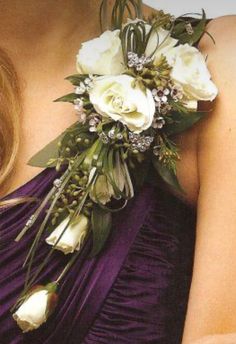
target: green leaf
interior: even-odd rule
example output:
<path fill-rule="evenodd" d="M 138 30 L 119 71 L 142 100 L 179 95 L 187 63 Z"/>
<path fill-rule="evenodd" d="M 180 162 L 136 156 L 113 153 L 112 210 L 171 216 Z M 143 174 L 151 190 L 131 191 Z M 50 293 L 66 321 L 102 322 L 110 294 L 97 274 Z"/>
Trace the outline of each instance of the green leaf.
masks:
<path fill-rule="evenodd" d="M 137 162 L 137 164 L 134 160 L 134 165 L 133 170 L 131 167 L 130 169 L 132 174 L 132 178 L 134 179 L 135 186 L 138 188 L 141 188 L 148 177 L 149 176 L 150 164 L 151 163 L 149 159 L 146 159 L 142 162 Z"/>
<path fill-rule="evenodd" d="M 74 103 L 74 102 L 78 97 L 78 95 L 74 93 L 71 93 L 54 100 L 54 102 L 67 102 Z"/>
<path fill-rule="evenodd" d="M 75 75 L 71 75 L 65 78 L 65 79 L 69 81 L 75 86 L 79 86 L 81 81 L 82 83 L 88 76 L 88 74 L 73 74 Z"/>
<path fill-rule="evenodd" d="M 176 135 L 190 128 L 196 123 L 203 118 L 206 114 L 206 112 L 192 112 L 188 113 L 174 112 L 171 116 L 171 122 L 173 123 L 167 123 L 165 128 L 165 132 L 168 136 L 172 135 Z"/>
<path fill-rule="evenodd" d="M 56 160 L 58 159 L 59 155 L 59 151 L 58 144 L 62 138 L 63 136 L 63 134 L 62 134 L 59 136 L 47 145 L 41 150 L 37 153 L 28 161 L 28 165 L 36 167 L 49 167 L 48 163 L 50 159 L 55 159 L 55 163 L 50 164 L 50 167 L 56 166 Z"/>
<path fill-rule="evenodd" d="M 110 232 L 112 224 L 112 216 L 110 212 L 106 211 L 95 205 L 94 204 L 91 220 L 92 224 L 93 240 L 93 246 L 90 255 L 91 258 L 95 256 L 101 251 L 104 246 L 105 242 L 106 242 Z"/>
<path fill-rule="evenodd" d="M 198 42 L 201 37 L 205 31 L 206 26 L 207 22 L 206 15 L 205 11 L 202 8 L 202 18 L 196 26 L 192 26 L 194 31 L 192 35 L 190 35 L 186 32 L 181 34 L 178 36 L 179 42 L 179 43 L 183 44 L 188 43 L 192 45 Z"/>
<path fill-rule="evenodd" d="M 76 122 L 56 138 L 48 144 L 41 150 L 34 155 L 28 162 L 28 165 L 36 167 L 44 167 L 42 168 L 51 167 L 55 167 L 57 163 L 57 159 L 59 158 L 59 151 L 58 144 L 68 132 L 70 132 L 73 128 L 77 126 L 77 122 Z M 55 162 L 48 164 L 49 160 L 55 160 Z"/>
<path fill-rule="evenodd" d="M 156 170 L 160 176 L 164 181 L 166 183 L 171 187 L 175 189 L 176 191 L 180 193 L 184 193 L 184 191 L 181 186 L 179 182 L 175 172 L 174 171 L 169 169 L 158 160 L 158 157 L 154 157 L 156 158 L 153 158 L 153 165 Z"/>
<path fill-rule="evenodd" d="M 174 26 L 172 33 L 172 36 L 176 38 L 178 38 L 180 34 L 183 34 L 181 33 L 185 32 L 186 28 L 186 22 L 184 21 L 182 21 L 178 23 Z"/>

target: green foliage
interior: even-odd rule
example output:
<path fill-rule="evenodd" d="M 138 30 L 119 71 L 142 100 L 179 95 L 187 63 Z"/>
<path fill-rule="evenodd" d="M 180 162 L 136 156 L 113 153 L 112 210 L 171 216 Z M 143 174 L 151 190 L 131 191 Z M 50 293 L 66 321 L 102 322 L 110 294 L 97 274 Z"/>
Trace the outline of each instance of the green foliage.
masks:
<path fill-rule="evenodd" d="M 112 216 L 110 212 L 103 209 L 98 206 L 94 205 L 92 213 L 91 222 L 92 226 L 93 238 L 93 245 L 92 249 L 90 253 L 90 257 L 93 257 L 97 255 L 101 250 L 106 242 L 110 232 L 112 224 Z"/>
<path fill-rule="evenodd" d="M 71 75 L 65 78 L 65 80 L 67 80 L 71 82 L 73 84 L 71 85 L 78 86 L 79 86 L 81 82 L 83 82 L 88 76 L 88 74 L 73 74 L 75 75 Z"/>
<path fill-rule="evenodd" d="M 78 95 L 74 93 L 70 93 L 55 100 L 55 102 L 69 102 L 73 104 L 74 104 L 74 102 L 78 97 Z"/>
<path fill-rule="evenodd" d="M 107 10 L 108 0 L 104 0 L 101 2 L 100 11 L 100 22 L 101 30 L 107 29 L 107 26 L 111 28 L 112 30 L 117 29 L 121 29 L 125 16 L 126 12 L 128 14 L 130 18 L 142 18 L 142 0 L 115 0 L 112 10 L 111 19 L 111 23 L 107 23 Z"/>
<path fill-rule="evenodd" d="M 148 158 L 144 158 L 144 156 L 142 161 L 138 161 L 137 159 L 133 159 L 130 157 L 128 165 L 131 173 L 132 179 L 134 182 L 134 188 L 137 189 L 141 188 L 146 180 L 148 180 L 148 178 L 150 170 L 151 160 L 149 155 Z"/>
<path fill-rule="evenodd" d="M 188 113 L 184 112 L 180 112 L 174 111 L 176 112 L 172 112 L 168 120 L 168 117 L 167 120 L 165 130 L 166 135 L 170 136 L 179 134 L 185 131 L 190 128 L 200 120 L 204 117 L 206 116 L 206 112 L 190 112 Z"/>
<path fill-rule="evenodd" d="M 69 135 L 74 132 L 79 130 L 79 126 L 77 122 L 67 129 L 55 139 L 48 144 L 31 158 L 28 163 L 30 166 L 47 168 L 45 167 L 53 167 L 57 166 L 58 160 L 60 157 L 60 153 L 61 143 L 62 141 L 65 145 L 66 143 L 66 139 L 68 139 Z"/>
<path fill-rule="evenodd" d="M 179 183 L 178 179 L 174 170 L 170 169 L 159 161 L 158 157 L 153 157 L 153 165 L 159 175 L 163 180 L 166 183 L 172 188 L 177 191 L 177 192 L 182 193 L 184 192 L 180 184 Z"/>
<path fill-rule="evenodd" d="M 41 168 L 50 167 L 55 167 L 57 163 L 57 159 L 59 158 L 59 147 L 58 145 L 64 134 L 63 132 L 61 135 L 60 135 L 55 139 L 38 152 L 28 161 L 28 165 L 36 167 L 43 167 Z M 49 164 L 50 160 L 52 162 Z"/>
<path fill-rule="evenodd" d="M 172 37 L 178 39 L 180 44 L 184 44 L 187 43 L 191 45 L 193 45 L 197 43 L 205 32 L 207 22 L 206 15 L 205 11 L 202 8 L 202 16 L 201 20 L 195 19 L 197 18 L 187 17 L 183 16 L 178 18 L 177 19 L 176 23 L 172 31 Z M 187 33 L 186 30 L 186 24 L 189 23 L 192 25 L 193 33 L 191 34 Z"/>

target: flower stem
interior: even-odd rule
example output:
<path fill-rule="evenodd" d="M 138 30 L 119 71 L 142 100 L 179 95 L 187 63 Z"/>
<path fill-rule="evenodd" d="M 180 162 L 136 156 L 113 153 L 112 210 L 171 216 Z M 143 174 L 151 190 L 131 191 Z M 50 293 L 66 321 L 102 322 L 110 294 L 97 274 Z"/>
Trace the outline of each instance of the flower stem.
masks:
<path fill-rule="evenodd" d="M 65 275 L 74 263 L 79 255 L 80 253 L 80 249 L 79 252 L 78 250 L 69 261 L 62 271 L 58 277 L 55 282 L 57 284 L 59 284 L 61 280 Z"/>

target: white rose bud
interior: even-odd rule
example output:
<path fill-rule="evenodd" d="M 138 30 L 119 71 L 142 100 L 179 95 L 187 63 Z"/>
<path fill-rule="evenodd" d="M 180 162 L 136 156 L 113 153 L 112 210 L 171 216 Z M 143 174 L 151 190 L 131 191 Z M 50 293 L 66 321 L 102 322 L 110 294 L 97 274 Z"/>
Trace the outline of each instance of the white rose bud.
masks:
<path fill-rule="evenodd" d="M 56 283 L 51 283 L 46 286 L 36 286 L 29 292 L 24 301 L 21 305 L 13 315 L 14 320 L 15 320 L 24 333 L 34 330 L 38 328 L 45 322 L 46 322 L 50 314 L 52 313 L 56 306 L 57 300 L 56 287 Z"/>
<path fill-rule="evenodd" d="M 150 127 L 152 123 L 155 111 L 155 103 L 151 92 L 149 89 L 143 90 L 138 86 L 134 87 L 135 78 L 127 75 L 121 75 L 119 76 L 109 76 L 99 77 L 95 79 L 93 88 L 89 92 L 91 102 L 98 113 L 104 117 L 109 117 L 116 121 L 119 121 L 126 125 L 130 130 L 138 133 Z"/>
<path fill-rule="evenodd" d="M 72 253 L 76 250 L 78 251 L 80 248 L 88 232 L 89 225 L 89 221 L 87 217 L 81 214 L 66 228 L 65 232 L 64 230 L 65 228 L 70 220 L 69 216 L 60 223 L 56 228 L 50 235 L 50 236 L 45 239 L 48 244 L 53 246 L 58 241 L 55 247 L 56 249 L 61 251 L 65 254 Z M 62 237 L 61 235 L 63 231 L 64 231 Z M 61 236 L 60 240 L 57 239 Z"/>
<path fill-rule="evenodd" d="M 78 53 L 77 58 L 77 68 L 79 73 L 90 74 L 108 75 L 112 74 L 114 75 L 123 73 L 125 69 L 121 41 L 119 37 L 120 30 L 116 30 L 112 31 L 106 31 L 99 37 L 83 43 L 81 48 Z"/>
<path fill-rule="evenodd" d="M 95 202 L 99 201 L 100 203 L 104 205 L 110 201 L 112 197 L 116 197 L 113 187 L 106 176 L 104 175 L 99 175 L 97 179 L 90 192 L 90 198 Z M 114 171 L 114 176 L 116 185 L 119 190 L 119 191 L 123 192 L 125 185 L 125 180 L 123 175 L 121 171 L 120 170 L 119 172 L 117 167 Z"/>
<path fill-rule="evenodd" d="M 201 53 L 197 48 L 193 47 L 188 44 L 184 44 L 173 48 L 167 52 L 166 51 L 165 55 L 171 67 L 172 66 L 171 76 L 174 81 L 182 86 L 184 94 L 187 100 L 193 100 L 197 101 L 201 100 L 206 101 L 210 101 L 214 100 L 218 92 L 217 88 L 211 79 L 211 76 L 207 67 L 205 59 Z"/>
<path fill-rule="evenodd" d="M 110 201 L 112 196 L 114 195 L 114 191 L 112 186 L 105 175 L 99 175 L 97 179 L 94 186 L 93 186 L 91 191 L 90 192 L 90 198 L 95 202 L 97 202 L 97 200 L 104 205 Z"/>

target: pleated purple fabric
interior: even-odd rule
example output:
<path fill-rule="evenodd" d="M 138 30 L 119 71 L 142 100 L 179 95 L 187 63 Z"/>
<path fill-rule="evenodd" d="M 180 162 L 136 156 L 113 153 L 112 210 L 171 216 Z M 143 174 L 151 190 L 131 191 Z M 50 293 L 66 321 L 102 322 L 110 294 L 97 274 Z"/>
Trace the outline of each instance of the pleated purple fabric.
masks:
<path fill-rule="evenodd" d="M 55 311 L 48 321 L 37 330 L 23 334 L 12 318 L 10 309 L 22 290 L 25 274 L 22 265 L 40 222 L 45 214 L 36 223 L 18 244 L 14 240 L 31 214 L 35 211 L 36 203 L 24 204 L 1 210 L 0 217 L 1 242 L 0 247 L 0 344 L 7 344 L 103 344 L 113 343 L 124 344 L 180 344 L 181 339 L 191 278 L 195 233 L 195 211 L 171 194 L 150 184 L 146 184 L 123 211 L 114 215 L 112 232 L 104 250 L 97 258 L 87 259 L 87 255 L 90 249 L 90 241 L 85 245 L 78 259 L 61 283 L 59 290 L 59 302 Z M 46 195 L 57 175 L 53 169 L 46 169 L 32 180 L 5 198 L 12 198 L 20 196 L 35 196 L 40 199 Z M 45 284 L 56 279 L 68 260 L 61 252 L 56 252 L 36 283 Z M 42 240 L 32 269 L 36 269 L 49 250 L 48 245 Z"/>

